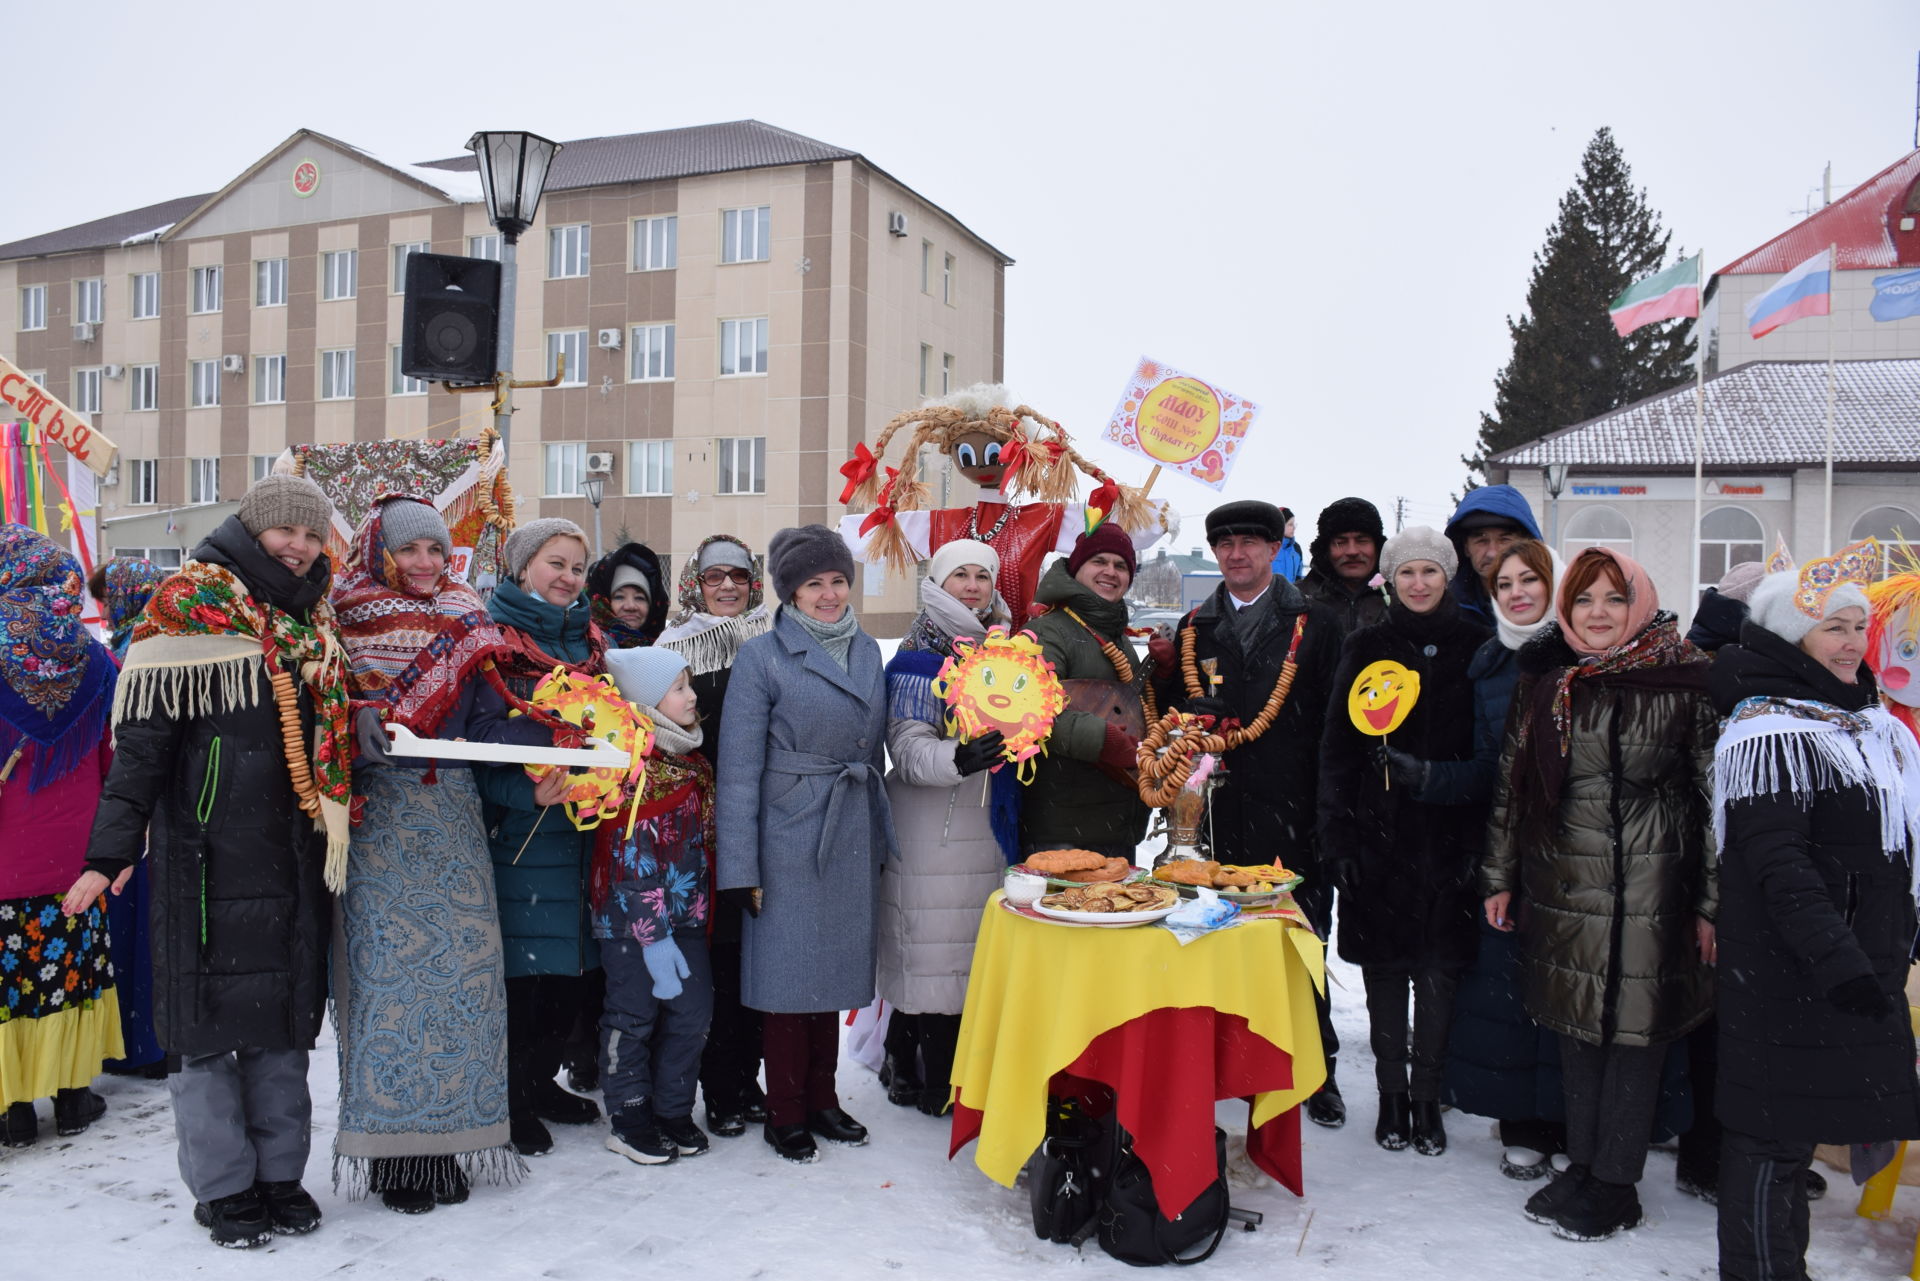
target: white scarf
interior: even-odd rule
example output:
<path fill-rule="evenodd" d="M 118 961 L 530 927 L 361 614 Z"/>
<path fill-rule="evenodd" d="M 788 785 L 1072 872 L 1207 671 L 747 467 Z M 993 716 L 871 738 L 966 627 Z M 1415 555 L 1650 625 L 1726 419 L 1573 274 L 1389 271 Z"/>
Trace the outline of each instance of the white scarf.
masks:
<path fill-rule="evenodd" d="M 1556 602 L 1557 588 L 1564 570 L 1564 564 L 1558 552 L 1549 547 L 1549 554 L 1553 567 L 1553 579 L 1547 585 L 1548 591 L 1546 607 L 1540 618 L 1531 624 L 1517 624 L 1508 619 L 1495 600 L 1491 602 L 1498 637 L 1503 645 L 1510 650 L 1517 651 L 1556 619 L 1557 611 Z"/>
<path fill-rule="evenodd" d="M 687 659 L 692 674 L 700 675 L 730 667 L 742 644 L 770 630 L 772 625 L 772 614 L 763 603 L 740 615 L 720 617 L 704 612 L 695 612 L 684 621 L 666 628 L 656 640 L 655 645 L 674 650 Z"/>
<path fill-rule="evenodd" d="M 1004 599 L 996 590 L 988 607 L 978 611 L 971 609 L 937 583 L 931 576 L 922 581 L 919 594 L 921 607 L 928 614 L 935 626 L 944 632 L 949 641 L 965 635 L 979 641 L 984 637 L 986 629 L 995 625 L 1010 625 L 1010 614 Z"/>

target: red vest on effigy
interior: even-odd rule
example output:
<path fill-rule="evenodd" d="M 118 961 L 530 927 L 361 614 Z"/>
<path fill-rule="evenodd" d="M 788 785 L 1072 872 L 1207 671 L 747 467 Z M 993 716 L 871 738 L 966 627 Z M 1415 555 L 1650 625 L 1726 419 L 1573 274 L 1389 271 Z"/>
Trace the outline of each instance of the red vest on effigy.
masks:
<path fill-rule="evenodd" d="M 1006 510 L 1006 503 L 981 502 L 971 507 L 938 509 L 930 511 L 929 553 L 954 540 L 973 538 L 992 546 L 1002 562 L 995 584 L 1009 606 L 1015 633 L 1025 626 L 1046 555 L 1057 546 L 1064 509 L 1060 503 L 1031 503 L 1020 506 L 996 533 L 988 534 Z"/>

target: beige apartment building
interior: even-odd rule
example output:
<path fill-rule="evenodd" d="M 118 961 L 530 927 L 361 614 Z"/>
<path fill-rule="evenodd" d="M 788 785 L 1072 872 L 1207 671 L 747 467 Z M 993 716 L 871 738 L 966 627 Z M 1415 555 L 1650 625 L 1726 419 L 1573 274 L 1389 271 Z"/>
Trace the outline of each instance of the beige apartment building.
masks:
<path fill-rule="evenodd" d="M 550 376 L 564 354 L 563 385 L 517 393 L 510 466 L 522 517 L 559 514 L 594 528 L 579 482 L 595 468 L 609 472 L 601 515 L 607 547 L 622 529 L 668 557 L 673 571 L 707 534 L 733 532 L 760 550 L 780 526 L 838 518 L 839 465 L 891 415 L 951 388 L 1002 377 L 1006 256 L 864 157 L 754 120 L 569 142 L 556 159 L 536 224 L 520 237 L 512 369 L 521 380 Z M 486 395 L 457 395 L 400 375 L 404 260 L 413 251 L 499 257 L 469 155 L 419 165 L 398 163 L 303 129 L 214 194 L 187 196 L 0 247 L 0 350 L 120 445 L 118 470 L 99 491 L 99 545 L 174 561 L 210 530 L 287 445 L 474 434 L 489 420 Z M 861 610 L 871 628 L 901 627 L 915 608 L 913 588 L 868 568 Z"/>

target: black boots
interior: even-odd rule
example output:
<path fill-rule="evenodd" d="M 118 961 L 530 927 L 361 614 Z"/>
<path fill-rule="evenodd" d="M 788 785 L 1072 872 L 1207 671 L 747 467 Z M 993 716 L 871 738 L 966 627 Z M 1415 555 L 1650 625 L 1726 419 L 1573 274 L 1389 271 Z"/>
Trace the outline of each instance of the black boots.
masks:
<path fill-rule="evenodd" d="M 1635 1185 L 1611 1183 L 1589 1176 L 1562 1208 L 1554 1223 L 1554 1234 L 1563 1239 L 1581 1242 L 1601 1241 L 1641 1224 L 1642 1213 Z"/>
<path fill-rule="evenodd" d="M 107 1109 L 106 1101 L 86 1086 L 72 1089 L 59 1089 L 54 1096 L 54 1113 L 57 1133 L 64 1137 L 75 1136 L 85 1132 L 93 1122 L 101 1117 Z"/>
<path fill-rule="evenodd" d="M 1588 1166 L 1575 1164 L 1529 1197 L 1523 1211 L 1529 1220 L 1545 1225 L 1554 1225 L 1562 1209 L 1573 1200 L 1591 1177 Z"/>
<path fill-rule="evenodd" d="M 1413 1099 L 1411 1103 L 1411 1140 L 1415 1151 L 1423 1155 L 1436 1156 L 1444 1153 L 1448 1144 L 1443 1125 L 1440 1104 L 1435 1100 Z"/>
<path fill-rule="evenodd" d="M 1409 1146 L 1411 1135 L 1411 1104 L 1408 1094 L 1403 1092 L 1384 1093 L 1380 1095 L 1379 1113 L 1375 1133 L 1376 1142 L 1383 1148 L 1393 1152 Z"/>
<path fill-rule="evenodd" d="M 266 1213 L 272 1231 L 282 1235 L 305 1235 L 317 1229 L 323 1216 L 319 1206 L 298 1180 L 282 1181 L 257 1181 L 253 1189 Z"/>
<path fill-rule="evenodd" d="M 1339 1128 L 1346 1123 L 1346 1111 L 1343 1099 L 1336 1083 L 1330 1079 L 1306 1101 L 1305 1108 L 1308 1119 L 1321 1126 L 1328 1128 Z"/>
<path fill-rule="evenodd" d="M 244 1249 L 258 1247 L 271 1241 L 273 1233 L 266 1205 L 253 1187 L 244 1191 L 195 1205 L 193 1216 L 196 1223 L 209 1229 L 210 1239 L 218 1246 L 231 1249 Z"/>
<path fill-rule="evenodd" d="M 797 1163 L 811 1163 L 818 1158 L 818 1150 L 813 1137 L 806 1125 L 776 1125 L 769 1120 L 763 1124 L 763 1138 L 783 1159 Z"/>
<path fill-rule="evenodd" d="M 848 1146 L 861 1146 L 868 1142 L 868 1130 L 843 1110 L 836 1106 L 811 1112 L 807 1117 L 806 1128 L 814 1134 L 831 1142 Z"/>
<path fill-rule="evenodd" d="M 885 1088 L 888 1101 L 896 1106 L 916 1107 L 924 1088 L 912 1060 L 889 1055 L 884 1061 L 879 1074 L 881 1083 Z"/>

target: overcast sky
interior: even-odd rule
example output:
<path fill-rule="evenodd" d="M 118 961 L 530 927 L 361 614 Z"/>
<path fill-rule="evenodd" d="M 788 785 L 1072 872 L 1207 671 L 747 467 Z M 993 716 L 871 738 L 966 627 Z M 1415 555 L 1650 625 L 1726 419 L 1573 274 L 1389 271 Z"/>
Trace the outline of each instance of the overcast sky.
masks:
<path fill-rule="evenodd" d="M 1913 147 L 1920 5 L 1911 0 L 1621 0 L 1588 4 L 1280 3 L 770 3 L 748 0 L 696 5 L 341 2 L 322 5 L 96 3 L 8 7 L 13 89 L 0 243 L 225 183 L 303 125 L 399 160 L 455 155 L 475 128 L 529 128 L 560 140 L 754 117 L 866 155 L 1009 254 L 1006 375 L 1015 392 L 1086 440 L 1106 422 L 1135 359 L 1148 354 L 1256 400 L 1262 412 L 1223 497 L 1264 496 L 1296 509 L 1304 542 L 1321 505 L 1350 492 L 1390 509 L 1404 495 L 1411 523 L 1441 523 L 1509 343 L 1504 318 L 1522 307 L 1531 260 L 1596 128 L 1610 126 L 1678 246 L 1705 247 L 1715 269 L 1798 221 L 1831 161 L 1837 196 Z M 1195 521 L 1223 496 L 1181 477 L 1155 488 Z M 1144 459 L 1105 457 L 1125 480 L 1145 477 Z"/>

